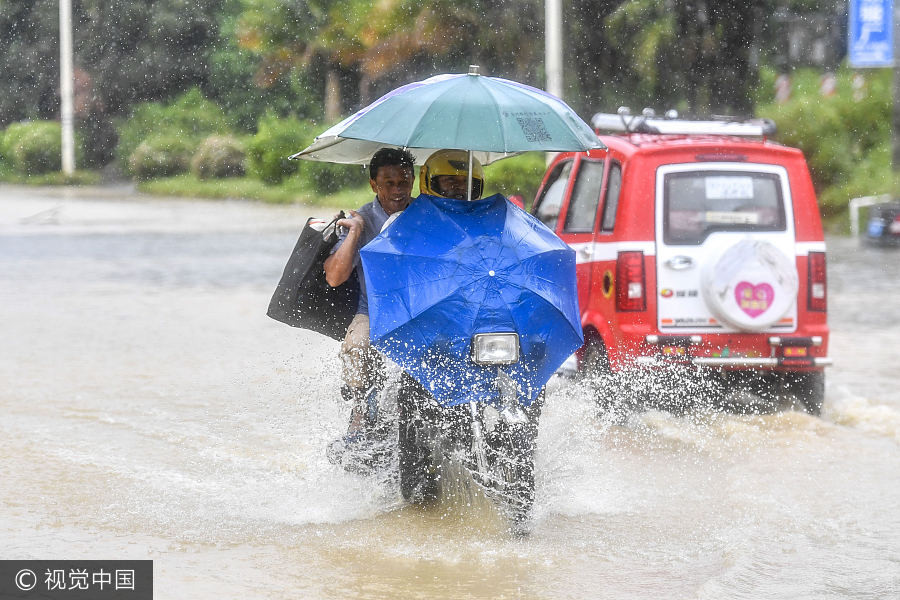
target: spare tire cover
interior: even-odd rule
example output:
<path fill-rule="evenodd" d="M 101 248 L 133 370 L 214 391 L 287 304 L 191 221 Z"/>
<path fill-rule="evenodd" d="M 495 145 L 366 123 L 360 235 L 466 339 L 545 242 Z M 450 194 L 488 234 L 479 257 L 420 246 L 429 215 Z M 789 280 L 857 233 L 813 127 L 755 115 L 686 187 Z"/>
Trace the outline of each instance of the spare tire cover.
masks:
<path fill-rule="evenodd" d="M 796 301 L 798 286 L 798 278 L 795 263 L 771 243 L 745 239 L 730 247 L 718 260 L 708 262 L 702 274 L 702 294 L 709 309 L 723 323 L 740 330 L 759 331 L 774 325 L 791 309 Z"/>

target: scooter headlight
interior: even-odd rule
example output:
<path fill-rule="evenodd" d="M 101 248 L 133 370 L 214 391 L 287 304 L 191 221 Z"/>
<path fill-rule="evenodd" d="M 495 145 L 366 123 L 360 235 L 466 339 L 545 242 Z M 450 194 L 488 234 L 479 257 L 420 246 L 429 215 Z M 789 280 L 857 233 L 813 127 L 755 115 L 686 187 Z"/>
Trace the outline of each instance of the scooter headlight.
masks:
<path fill-rule="evenodd" d="M 472 346 L 471 358 L 474 363 L 481 365 L 500 365 L 517 363 L 519 359 L 519 341 L 517 333 L 481 333 L 474 336 Z"/>

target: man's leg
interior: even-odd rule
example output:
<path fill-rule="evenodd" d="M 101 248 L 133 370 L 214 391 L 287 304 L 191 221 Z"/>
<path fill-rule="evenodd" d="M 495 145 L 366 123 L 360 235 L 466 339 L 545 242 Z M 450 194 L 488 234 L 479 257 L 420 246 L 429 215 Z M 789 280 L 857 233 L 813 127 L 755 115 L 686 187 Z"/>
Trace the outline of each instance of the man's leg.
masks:
<path fill-rule="evenodd" d="M 369 397 L 380 388 L 383 378 L 382 359 L 378 352 L 369 344 L 369 319 L 367 315 L 357 314 L 353 318 L 341 347 L 342 373 L 343 385 L 341 390 L 343 398 L 351 404 L 351 417 L 347 432 L 351 434 L 361 431 L 365 427 L 374 425 L 374 416 L 368 404 Z"/>
<path fill-rule="evenodd" d="M 342 373 L 343 384 L 341 390 L 342 397 L 351 404 L 351 414 L 346 435 L 330 444 L 326 452 L 330 461 L 351 471 L 365 473 L 376 467 L 381 456 L 379 449 L 380 443 L 376 429 L 377 409 L 377 394 L 383 380 L 381 355 L 369 345 L 369 320 L 367 315 L 357 314 L 351 322 L 341 347 Z"/>

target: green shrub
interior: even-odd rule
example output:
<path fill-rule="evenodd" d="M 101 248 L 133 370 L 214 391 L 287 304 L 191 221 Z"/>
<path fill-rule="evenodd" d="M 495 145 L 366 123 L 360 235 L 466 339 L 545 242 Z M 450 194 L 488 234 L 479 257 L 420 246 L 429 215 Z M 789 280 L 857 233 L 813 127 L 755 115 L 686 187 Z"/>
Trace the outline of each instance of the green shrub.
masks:
<path fill-rule="evenodd" d="M 358 165 L 347 165 L 308 161 L 299 161 L 297 177 L 301 180 L 306 188 L 320 195 L 332 194 L 348 187 L 355 187 L 368 180 L 368 170 Z"/>
<path fill-rule="evenodd" d="M 10 125 L 3 135 L 2 154 L 14 170 L 22 174 L 29 175 L 42 174 L 61 170 L 61 128 L 59 122 L 45 121 L 30 121 L 17 123 Z"/>
<path fill-rule="evenodd" d="M 11 171 L 11 167 L 10 162 L 5 150 L 5 145 L 4 141 L 5 137 L 5 131 L 0 130 L 0 177 L 4 176 Z"/>
<path fill-rule="evenodd" d="M 201 144 L 195 153 L 191 162 L 191 172 L 200 179 L 219 178 L 243 176 L 245 172 L 245 164 L 246 154 L 243 146 L 234 136 L 222 136 L 214 135 L 206 138 Z"/>
<path fill-rule="evenodd" d="M 496 193 L 500 193 L 507 197 L 517 194 L 522 196 L 526 206 L 530 205 L 534 199 L 546 168 L 546 154 L 537 152 L 530 152 L 521 155 L 499 161 L 485 167 L 485 196 Z"/>
<path fill-rule="evenodd" d="M 127 163 L 128 171 L 139 179 L 145 179 L 168 176 L 187 172 L 189 168 L 193 146 L 191 142 L 180 136 L 169 134 L 164 134 L 151 137 L 139 144 L 129 157 Z"/>
<path fill-rule="evenodd" d="M 827 218 L 843 214 L 848 206 L 849 200 L 856 197 L 886 194 L 894 194 L 898 188 L 898 180 L 900 174 L 895 174 L 891 167 L 891 147 L 888 141 L 880 146 L 869 151 L 864 158 L 854 163 L 852 171 L 846 178 L 824 189 L 819 195 L 819 201 L 823 216 Z"/>
<path fill-rule="evenodd" d="M 293 118 L 279 118 L 268 112 L 259 121 L 256 135 L 250 141 L 247 154 L 250 175 L 270 184 L 277 184 L 298 171 L 300 161 L 291 161 L 287 157 L 309 144 L 317 133 L 314 124 Z"/>
<path fill-rule="evenodd" d="M 194 88 L 183 94 L 167 105 L 156 102 L 143 103 L 137 106 L 129 118 L 119 123 L 117 128 L 119 140 L 116 150 L 117 158 L 126 169 L 130 169 L 131 157 L 139 146 L 152 137 L 178 137 L 193 149 L 197 147 L 203 139 L 214 134 L 226 134 L 230 132 L 229 122 L 221 108 L 204 98 L 198 88 Z"/>
<path fill-rule="evenodd" d="M 269 184 L 277 184 L 289 177 L 295 177 L 313 193 L 323 195 L 334 193 L 348 187 L 357 187 L 366 181 L 368 177 L 359 166 L 335 164 L 301 160 L 288 160 L 289 156 L 309 145 L 318 134 L 325 130 L 328 126 L 312 121 L 304 121 L 293 118 L 279 118 L 272 113 L 268 113 L 259 120 L 257 133 L 252 139 L 248 148 L 248 162 L 250 174 Z"/>
<path fill-rule="evenodd" d="M 775 120 L 778 128 L 776 140 L 789 146 L 800 148 L 807 159 L 823 215 L 827 217 L 843 213 L 850 197 L 890 192 L 894 179 L 890 167 L 891 73 L 890 69 L 870 70 L 863 73 L 842 67 L 836 74 L 836 93 L 824 98 L 820 92 L 821 72 L 814 70 L 797 70 L 792 75 L 792 92 L 790 101 L 778 105 L 771 96 L 760 91 L 758 97 L 762 102 L 757 109 L 757 115 Z M 774 81 L 773 73 L 766 71 L 761 79 L 768 86 Z"/>

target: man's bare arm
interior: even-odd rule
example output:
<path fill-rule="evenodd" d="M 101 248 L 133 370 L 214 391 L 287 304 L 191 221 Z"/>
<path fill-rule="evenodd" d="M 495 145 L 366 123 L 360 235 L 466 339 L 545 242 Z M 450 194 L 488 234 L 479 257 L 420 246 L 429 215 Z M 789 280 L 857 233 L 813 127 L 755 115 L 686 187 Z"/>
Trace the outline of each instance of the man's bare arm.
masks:
<path fill-rule="evenodd" d="M 365 226 L 363 219 L 356 211 L 351 210 L 349 218 L 338 220 L 337 225 L 345 227 L 349 230 L 346 238 L 336 252 L 328 257 L 324 264 L 324 269 L 327 283 L 332 287 L 336 287 L 344 283 L 350 276 L 353 270 L 355 257 L 358 250 L 359 240 Z"/>

